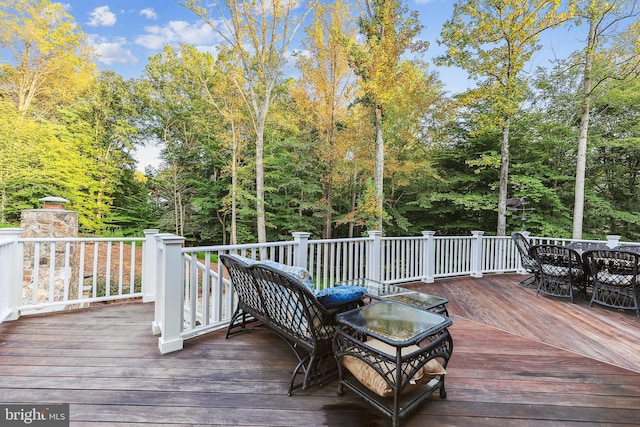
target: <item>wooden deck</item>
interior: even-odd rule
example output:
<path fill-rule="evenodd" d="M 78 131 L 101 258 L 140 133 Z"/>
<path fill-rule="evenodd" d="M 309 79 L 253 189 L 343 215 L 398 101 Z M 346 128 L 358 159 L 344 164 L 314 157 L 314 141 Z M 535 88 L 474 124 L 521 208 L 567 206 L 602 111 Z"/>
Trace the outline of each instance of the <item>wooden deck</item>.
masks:
<path fill-rule="evenodd" d="M 336 381 L 289 396 L 285 395 L 294 359 L 280 339 L 266 332 L 243 333 L 226 340 L 223 332 L 215 332 L 186 342 L 183 351 L 162 355 L 157 351 L 157 337 L 151 336 L 152 304 L 130 303 L 62 313 L 26 317 L 0 325 L 0 403 L 70 403 L 71 426 L 119 426 L 218 425 L 241 426 L 387 426 L 391 422 L 350 392 L 338 398 Z M 448 297 L 455 351 L 448 367 L 446 401 L 435 396 L 402 422 L 402 426 L 531 426 L 638 425 L 640 421 L 640 319 L 629 312 L 618 311 L 536 295 L 534 290 L 518 287 L 519 275 L 494 275 L 479 279 L 465 278 L 438 280 L 433 284 L 412 284 L 407 286 Z"/>

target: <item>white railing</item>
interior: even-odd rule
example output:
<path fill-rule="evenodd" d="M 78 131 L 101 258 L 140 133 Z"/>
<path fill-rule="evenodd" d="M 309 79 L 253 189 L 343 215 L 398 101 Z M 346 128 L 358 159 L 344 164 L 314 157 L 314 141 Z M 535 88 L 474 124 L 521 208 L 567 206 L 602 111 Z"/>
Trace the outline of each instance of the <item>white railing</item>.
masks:
<path fill-rule="evenodd" d="M 154 245 L 157 256 L 156 262 L 158 275 L 156 276 L 155 317 L 152 327 L 154 333 L 160 335 L 159 342 L 160 351 L 164 353 L 181 349 L 184 340 L 197 335 L 226 326 L 230 320 L 235 307 L 234 294 L 231 284 L 225 274 L 219 273 L 224 270 L 220 260 L 220 254 L 235 253 L 258 260 L 270 260 L 291 265 L 295 264 L 294 253 L 295 241 L 254 244 L 183 248 L 184 239 L 174 235 L 157 234 Z M 182 299 L 185 304 L 175 304 Z"/>
<path fill-rule="evenodd" d="M 364 277 L 389 283 L 420 281 L 429 283 L 440 277 L 465 276 L 479 277 L 489 273 L 522 272 L 519 255 L 510 237 L 484 236 L 482 231 L 474 231 L 471 236 L 437 236 L 431 231 L 424 231 L 421 236 L 384 238 L 378 231 L 371 231 L 366 238 L 309 240 L 310 233 L 293 233 L 293 241 L 256 244 L 184 248 L 184 238 L 147 229 L 144 238 L 69 238 L 57 239 L 19 238 L 20 229 L 0 229 L 0 315 L 0 322 L 30 313 L 81 307 L 89 304 L 131 298 L 140 298 L 144 301 L 156 301 L 152 331 L 159 336 L 159 350 L 164 353 L 181 349 L 184 340 L 227 325 L 235 307 L 234 293 L 220 260 L 220 254 L 235 253 L 259 260 L 270 260 L 306 268 L 312 275 L 317 289 L 334 286 L 339 282 Z M 569 244 L 574 240 L 537 237 L 531 237 L 531 244 Z M 620 244 L 619 236 L 607 236 L 609 248 Z"/>
<path fill-rule="evenodd" d="M 478 265 L 473 258 L 474 253 L 478 240 L 472 236 L 464 237 L 435 237 L 435 247 L 433 261 L 433 278 L 468 275 L 475 276 L 481 276 L 482 271 L 478 271 Z"/>
<path fill-rule="evenodd" d="M 512 239 L 506 239 L 493 236 L 485 236 L 482 240 L 483 245 L 482 254 L 482 270 L 484 274 L 517 271 L 521 270 L 520 262 L 520 258 L 515 245 Z"/>
<path fill-rule="evenodd" d="M 480 277 L 487 272 L 514 272 L 520 269 L 517 254 L 509 237 L 483 237 L 483 232 L 475 232 L 470 237 L 435 237 L 433 232 L 424 232 L 422 236 L 395 238 L 382 238 L 381 233 L 373 231 L 365 238 L 320 240 L 309 240 L 309 233 L 293 233 L 294 241 L 263 244 L 182 248 L 185 239 L 172 235 L 157 234 L 156 239 L 158 272 L 156 294 L 156 319 L 153 324 L 154 333 L 159 334 L 159 350 L 164 353 L 181 349 L 185 339 L 226 326 L 231 318 L 235 306 L 231 284 L 221 271 L 225 271 L 218 257 L 224 253 L 235 253 L 255 259 L 270 260 L 306 268 L 312 275 L 317 289 L 333 286 L 338 282 L 364 277 L 391 283 L 418 281 L 432 282 L 437 277 L 468 275 Z M 496 260 L 485 261 L 485 253 Z M 174 304 L 179 299 L 185 304 Z"/>
<path fill-rule="evenodd" d="M 19 234 L 15 229 L 0 229 L 0 323 L 6 320 L 12 320 L 18 317 L 15 309 L 20 303 L 21 293 L 18 284 L 22 284 L 21 276 L 22 266 L 22 259 L 19 255 L 19 246 L 18 242 Z"/>
<path fill-rule="evenodd" d="M 19 238 L 21 229 L 2 229 L 0 235 L 0 262 L 2 274 L 0 278 L 0 320 L 17 317 L 21 315 L 83 307 L 96 303 L 143 297 L 142 280 L 144 238 Z"/>
<path fill-rule="evenodd" d="M 276 261 L 285 264 L 293 264 L 293 250 L 294 242 L 279 242 L 260 245 L 235 245 L 206 247 L 182 248 L 184 263 L 184 284 L 184 323 L 183 336 L 192 336 L 226 325 L 230 319 L 234 309 L 233 290 L 229 279 L 218 273 L 224 269 L 220 260 L 220 254 L 236 253 L 254 259 Z"/>
<path fill-rule="evenodd" d="M 17 308 L 23 313 L 35 310 L 41 312 L 48 309 L 61 309 L 67 306 L 84 306 L 92 303 L 112 301 L 122 299 L 137 298 L 142 296 L 142 238 L 24 238 L 19 240 L 25 255 L 23 295 L 23 304 Z"/>
<path fill-rule="evenodd" d="M 426 244 L 427 240 L 422 236 L 417 236 L 413 237 L 389 238 L 381 238 L 381 245 L 380 280 L 387 283 L 398 283 L 410 281 L 418 281 L 426 278 L 426 272 L 422 270 L 425 265 L 423 259 L 428 251 Z"/>
<path fill-rule="evenodd" d="M 316 289 L 320 289 L 333 286 L 337 283 L 362 277 L 367 277 L 366 267 L 370 254 L 370 239 L 355 238 L 347 239 L 327 239 L 311 241 L 307 241 L 308 235 L 298 233 L 295 240 L 303 246 L 299 250 L 305 255 L 295 264 L 304 267 L 309 271 L 313 278 Z M 303 249 L 306 244 L 307 250 Z"/>

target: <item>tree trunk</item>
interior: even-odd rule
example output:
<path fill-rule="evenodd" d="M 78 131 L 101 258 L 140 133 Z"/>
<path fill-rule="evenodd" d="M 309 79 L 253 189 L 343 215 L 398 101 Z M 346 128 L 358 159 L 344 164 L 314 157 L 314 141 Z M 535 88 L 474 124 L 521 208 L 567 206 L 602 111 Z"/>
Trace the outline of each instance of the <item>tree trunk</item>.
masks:
<path fill-rule="evenodd" d="M 5 223 L 6 221 L 5 211 L 6 207 L 7 195 L 6 191 L 3 187 L 2 189 L 2 193 L 0 199 L 0 222 Z"/>
<path fill-rule="evenodd" d="M 592 66 L 592 62 L 595 49 L 596 37 L 596 23 L 594 19 L 590 19 L 590 23 L 589 36 L 585 50 L 583 84 L 583 99 L 580 126 L 578 144 L 578 149 L 576 169 L 576 178 L 574 194 L 574 203 L 573 222 L 572 239 L 581 239 L 583 226 L 586 161 L 588 130 L 590 114 L 591 80 Z"/>
<path fill-rule="evenodd" d="M 232 150 L 231 173 L 232 188 L 231 191 L 231 219 L 230 242 L 231 245 L 237 245 L 237 199 L 238 187 L 237 166 L 238 158 L 237 154 L 238 148 L 238 141 L 236 137 L 236 133 L 233 120 L 231 120 L 232 140 Z"/>
<path fill-rule="evenodd" d="M 332 232 L 332 199 L 333 187 L 334 165 L 335 133 L 334 135 L 335 123 L 335 109 L 333 103 L 331 105 L 331 117 L 327 129 L 328 135 L 327 135 L 329 150 L 329 163 L 327 173 L 327 177 L 325 180 L 324 192 L 326 204 L 324 234 L 324 239 L 330 239 Z"/>
<path fill-rule="evenodd" d="M 356 187 L 357 177 L 357 173 L 358 172 L 354 171 L 352 176 L 351 195 L 351 213 L 355 212 L 357 199 Z M 354 236 L 354 222 L 352 219 L 349 223 L 349 238 L 353 238 Z"/>
<path fill-rule="evenodd" d="M 263 161 L 264 149 L 264 124 L 265 122 L 264 115 L 259 117 L 256 129 L 257 133 L 256 138 L 256 205 L 257 225 L 258 243 L 266 243 L 266 223 L 264 197 L 264 165 Z"/>
<path fill-rule="evenodd" d="M 575 193 L 574 198 L 573 228 L 572 239 L 582 239 L 584 207 L 585 180 L 586 172 L 586 163 L 587 141 L 590 113 L 589 98 L 586 97 L 583 104 L 583 110 L 581 116 L 576 169 Z"/>
<path fill-rule="evenodd" d="M 384 142 L 382 130 L 383 111 L 381 105 L 376 105 L 375 110 L 376 149 L 375 170 L 374 179 L 376 195 L 377 218 L 378 230 L 383 231 L 383 201 L 384 193 L 383 189 L 384 171 Z"/>
<path fill-rule="evenodd" d="M 510 117 L 505 117 L 503 125 L 502 135 L 501 152 L 500 184 L 499 187 L 498 213 L 497 230 L 497 235 L 502 236 L 506 235 L 506 205 L 508 186 L 509 160 L 509 141 Z"/>
<path fill-rule="evenodd" d="M 331 178 L 330 178 L 325 191 L 326 195 L 325 199 L 327 205 L 325 214 L 324 239 L 331 239 L 332 229 L 332 182 Z M 330 166 L 330 170 L 332 169 Z M 329 173 L 333 173 L 332 171 Z"/>

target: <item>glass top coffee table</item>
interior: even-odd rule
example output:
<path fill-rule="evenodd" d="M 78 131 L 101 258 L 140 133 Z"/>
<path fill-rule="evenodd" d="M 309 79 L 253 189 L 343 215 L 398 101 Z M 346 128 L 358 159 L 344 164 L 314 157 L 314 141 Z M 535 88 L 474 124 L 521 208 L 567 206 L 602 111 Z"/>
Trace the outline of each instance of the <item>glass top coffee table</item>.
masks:
<path fill-rule="evenodd" d="M 393 346 L 403 347 L 417 343 L 441 329 L 450 326 L 451 320 L 440 315 L 403 304 L 399 304 L 392 301 L 382 301 L 366 305 L 357 309 L 338 314 L 339 322 Z"/>
<path fill-rule="evenodd" d="M 336 315 L 338 327 L 334 339 L 334 351 L 339 363 L 339 383 L 338 394 L 342 396 L 344 387 L 350 389 L 391 418 L 393 426 L 399 426 L 400 420 L 439 389 L 441 398 L 446 398 L 444 383 L 444 372 L 453 349 L 453 343 L 448 331 L 452 321 L 447 317 L 408 305 L 388 300 L 382 300 Z M 436 358 L 441 359 L 436 364 L 442 371 L 428 371 L 434 374 L 429 376 L 425 371 L 427 364 L 432 365 Z M 372 376 L 381 378 L 372 380 Z M 381 380 L 384 388 L 379 386 Z"/>
<path fill-rule="evenodd" d="M 361 278 L 337 283 L 336 286 L 343 286 L 348 285 L 357 286 L 361 286 L 367 289 L 367 296 L 375 300 L 389 300 L 398 302 L 421 309 L 448 316 L 448 312 L 446 308 L 448 301 L 446 298 L 408 289 L 395 285 L 364 278 Z"/>

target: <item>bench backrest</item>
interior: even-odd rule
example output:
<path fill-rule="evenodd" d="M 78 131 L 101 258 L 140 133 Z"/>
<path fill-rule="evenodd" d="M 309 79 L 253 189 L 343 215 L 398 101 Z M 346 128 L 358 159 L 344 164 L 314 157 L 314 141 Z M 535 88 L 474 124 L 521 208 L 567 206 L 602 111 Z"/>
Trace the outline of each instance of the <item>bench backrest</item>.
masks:
<path fill-rule="evenodd" d="M 240 306 L 273 329 L 295 341 L 311 346 L 317 340 L 331 340 L 334 331 L 332 327 L 334 314 L 321 305 L 309 287 L 290 275 L 272 266 L 258 262 L 248 263 L 232 255 L 221 255 L 221 260 L 229 272 Z"/>

